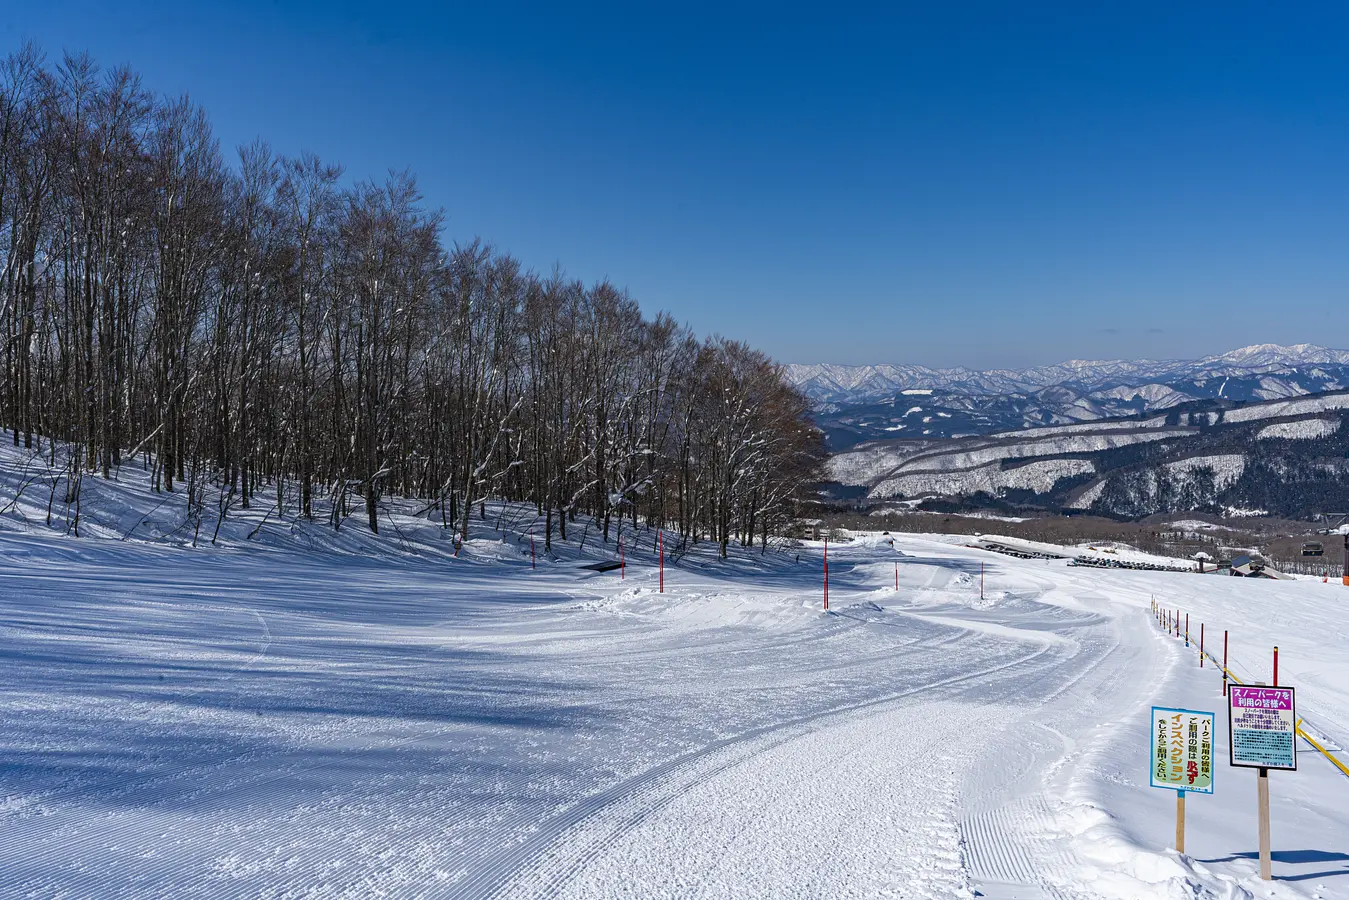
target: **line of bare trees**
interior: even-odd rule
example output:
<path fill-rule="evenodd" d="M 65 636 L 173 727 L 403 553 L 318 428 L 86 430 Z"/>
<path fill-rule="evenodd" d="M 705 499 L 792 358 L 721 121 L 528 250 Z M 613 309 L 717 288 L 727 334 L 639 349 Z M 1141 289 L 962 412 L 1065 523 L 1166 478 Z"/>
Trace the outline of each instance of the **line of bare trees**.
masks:
<path fill-rule="evenodd" d="M 126 460 L 148 468 L 155 491 L 182 493 L 190 515 L 200 515 L 209 488 L 224 507 L 265 503 L 281 513 L 340 524 L 354 514 L 379 531 L 383 496 L 423 497 L 428 514 L 466 536 L 471 511 L 491 497 L 535 503 L 550 541 L 581 513 L 591 515 L 607 541 L 616 522 L 642 520 L 696 539 L 752 543 L 783 523 L 824 454 L 805 401 L 770 359 L 739 342 L 696 338 L 664 314 L 648 321 L 630 296 L 606 282 L 586 286 L 557 272 L 542 278 L 481 241 L 443 246 L 440 213 L 425 208 L 411 174 L 392 174 L 385 182 L 342 185 L 342 168 L 311 155 L 281 158 L 260 142 L 241 148 L 235 165 L 227 165 L 204 112 L 186 99 L 156 99 L 129 69 L 102 71 L 86 56 L 68 56 L 53 66 L 31 45 L 7 57 L 0 72 L 0 416 L 18 446 L 49 438 L 71 448 L 71 492 L 89 475 L 113 478 Z"/>

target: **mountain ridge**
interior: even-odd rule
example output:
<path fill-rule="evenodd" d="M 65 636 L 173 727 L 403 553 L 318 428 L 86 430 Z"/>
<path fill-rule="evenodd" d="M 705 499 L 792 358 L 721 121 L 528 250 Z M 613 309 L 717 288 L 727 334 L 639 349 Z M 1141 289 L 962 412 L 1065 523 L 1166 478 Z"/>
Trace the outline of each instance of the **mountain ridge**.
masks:
<path fill-rule="evenodd" d="M 810 399 L 831 448 L 838 451 L 863 441 L 900 437 L 927 439 L 956 438 L 1002 431 L 1156 413 L 1193 401 L 1212 399 L 1253 402 L 1309 395 L 1349 388 L 1349 352 L 1306 343 L 1293 345 L 1257 344 L 1192 360 L 1071 360 L 1050 366 L 979 371 L 963 367 L 932 369 L 921 366 L 787 366 L 787 375 Z"/>
<path fill-rule="evenodd" d="M 1197 511 L 1230 514 L 1235 510 L 1302 518 L 1349 505 L 1349 389 L 1312 395 L 1251 403 L 1217 398 L 1190 402 L 1156 415 L 1109 419 L 1045 428 L 1025 428 L 953 439 L 892 439 L 866 442 L 834 454 L 828 462 L 829 480 L 865 497 L 865 504 L 951 502 L 996 507 L 1002 505 L 1052 512 L 1087 512 L 1133 519 L 1164 512 Z"/>
<path fill-rule="evenodd" d="M 1148 360 L 1069 360 L 1056 364 L 1018 368 L 973 369 L 965 366 L 935 368 L 914 364 L 841 365 L 837 364 L 786 364 L 787 377 L 815 402 L 861 402 L 878 400 L 890 392 L 912 389 L 948 389 L 974 394 L 1025 393 L 1061 384 L 1089 391 L 1205 374 L 1209 376 L 1268 374 L 1288 369 L 1320 365 L 1349 366 L 1349 350 L 1339 350 L 1308 343 L 1282 345 L 1268 343 L 1251 345 L 1196 359 Z"/>

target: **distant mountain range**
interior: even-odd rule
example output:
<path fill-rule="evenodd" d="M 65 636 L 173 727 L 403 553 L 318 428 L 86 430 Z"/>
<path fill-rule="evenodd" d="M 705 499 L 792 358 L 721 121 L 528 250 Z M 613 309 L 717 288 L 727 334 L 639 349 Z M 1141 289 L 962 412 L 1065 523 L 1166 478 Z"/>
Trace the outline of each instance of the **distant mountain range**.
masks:
<path fill-rule="evenodd" d="M 1155 415 L 1041 428 L 1019 428 L 1008 432 L 956 439 L 889 440 L 863 443 L 831 456 L 828 467 L 839 497 L 850 496 L 868 506 L 912 505 L 1084 512 L 1128 518 L 1183 511 L 1201 511 L 1225 515 L 1270 514 L 1299 518 L 1349 508 L 1349 390 L 1247 404 L 1224 397 L 1192 400 Z"/>
<path fill-rule="evenodd" d="M 1260 344 L 1194 360 L 1070 361 L 1051 366 L 980 371 L 962 367 L 943 369 L 903 365 L 848 366 L 824 365 L 787 365 L 788 376 L 816 405 L 816 417 L 835 452 L 868 440 L 902 438 L 928 440 L 981 435 L 1024 428 L 1097 421 L 1105 418 L 1146 415 L 1198 400 L 1250 402 L 1295 397 L 1349 388 L 1349 352 L 1307 344 L 1288 346 Z"/>

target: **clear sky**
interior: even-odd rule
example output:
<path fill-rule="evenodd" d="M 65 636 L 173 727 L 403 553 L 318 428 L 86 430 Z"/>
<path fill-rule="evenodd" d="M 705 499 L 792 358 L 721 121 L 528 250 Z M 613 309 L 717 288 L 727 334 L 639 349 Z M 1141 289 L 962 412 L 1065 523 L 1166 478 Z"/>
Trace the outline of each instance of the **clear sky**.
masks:
<path fill-rule="evenodd" d="M 11 0 L 0 21 L 6 51 L 31 38 L 52 55 L 87 48 L 102 64 L 131 63 L 156 93 L 188 93 L 207 108 L 227 149 L 262 135 L 284 154 L 309 149 L 344 164 L 353 180 L 411 167 L 431 205 L 446 209 L 448 241 L 482 236 L 543 272 L 556 262 L 586 281 L 609 276 L 651 311 L 666 309 L 698 331 L 744 339 L 786 362 L 909 362 L 982 368 L 1088 358 L 1181 357 L 1266 341 L 1349 346 L 1349 6 L 1311 3 L 918 3 L 875 12 L 834 4 L 513 5 L 504 3 L 72 2 Z"/>

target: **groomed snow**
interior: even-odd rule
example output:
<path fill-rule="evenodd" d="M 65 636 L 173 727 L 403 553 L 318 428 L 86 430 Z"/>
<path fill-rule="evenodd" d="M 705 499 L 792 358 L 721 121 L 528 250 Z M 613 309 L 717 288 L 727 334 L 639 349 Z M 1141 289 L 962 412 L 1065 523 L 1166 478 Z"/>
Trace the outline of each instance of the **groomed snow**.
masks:
<path fill-rule="evenodd" d="M 219 547 L 184 548 L 170 518 L 156 519 L 157 540 L 62 536 L 6 516 L 0 536 L 2 640 L 0 894 L 19 897 L 862 897 L 1349 898 L 1349 779 L 1303 747 L 1300 772 L 1273 775 L 1275 883 L 1255 880 L 1254 772 L 1219 767 L 1216 796 L 1190 800 L 1189 857 L 1169 852 L 1175 795 L 1147 787 L 1147 713 L 1152 703 L 1221 710 L 1217 672 L 1151 622 L 1153 596 L 1208 623 L 1209 647 L 1230 628 L 1234 666 L 1248 679 L 1268 679 L 1270 645 L 1282 647 L 1281 681 L 1298 685 L 1300 713 L 1335 748 L 1349 740 L 1349 662 L 1344 657 L 1346 588 L 1317 581 L 1278 582 L 1068 567 L 1064 561 L 1018 560 L 962 546 L 966 538 L 867 535 L 829 545 L 832 613 L 821 612 L 821 546 L 736 553 L 721 563 L 703 546 L 672 561 L 660 594 L 650 532 L 626 533 L 627 578 L 578 567 L 617 554 L 579 521 L 557 557 L 530 568 L 527 537 L 508 527 L 520 510 L 491 510 L 457 559 L 434 522 L 391 511 L 401 534 L 369 538 L 353 527 L 325 540 L 287 522 L 262 547 L 246 537 L 262 510 L 231 520 Z M 133 507 L 133 488 L 102 484 L 108 522 L 117 492 Z"/>

